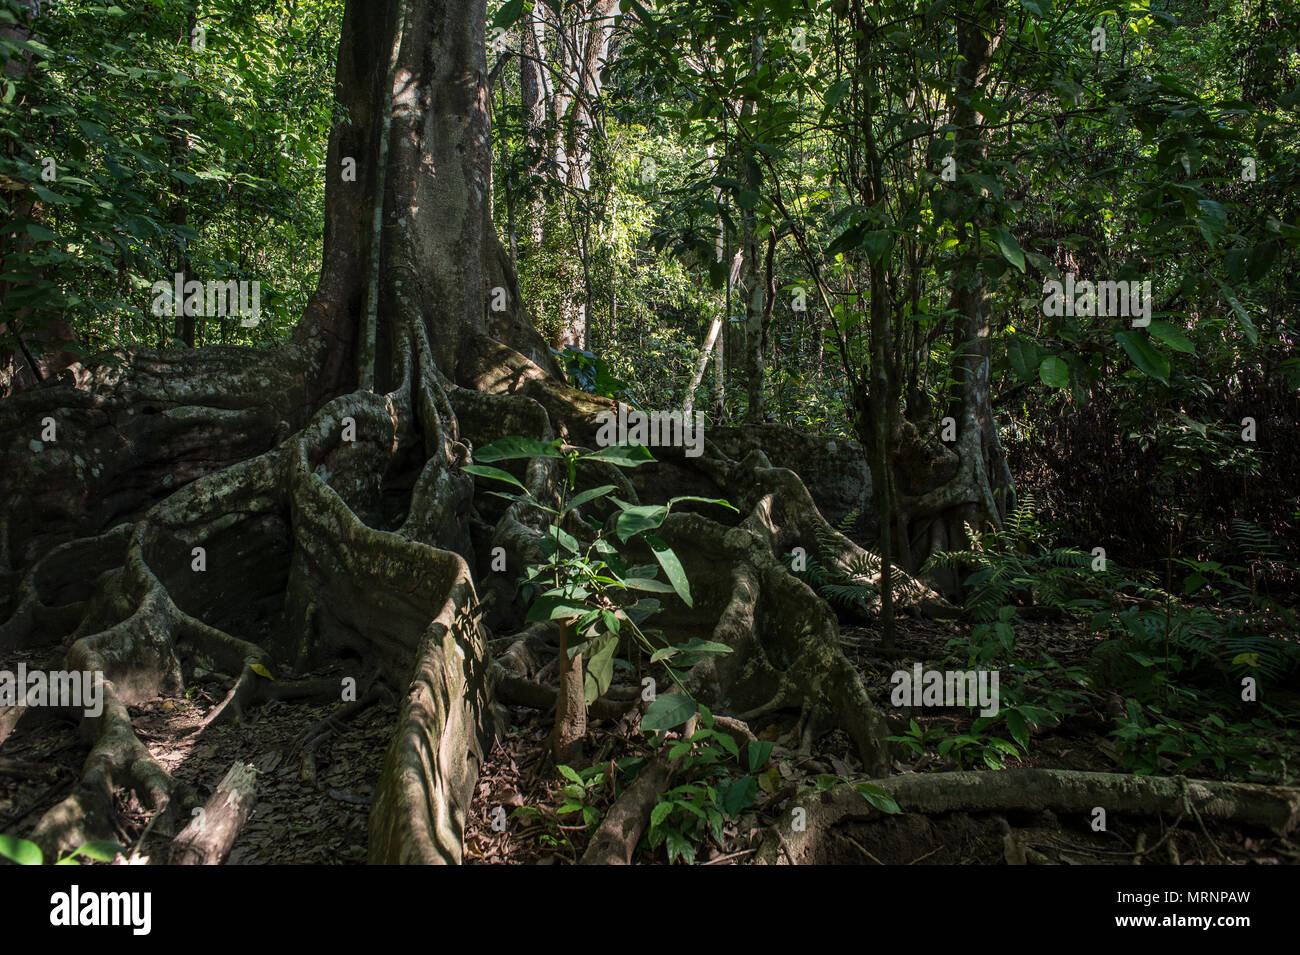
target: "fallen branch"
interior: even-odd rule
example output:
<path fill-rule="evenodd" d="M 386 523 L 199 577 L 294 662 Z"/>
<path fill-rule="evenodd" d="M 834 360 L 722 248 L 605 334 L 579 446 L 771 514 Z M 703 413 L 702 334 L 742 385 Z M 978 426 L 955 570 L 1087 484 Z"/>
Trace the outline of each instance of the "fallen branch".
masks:
<path fill-rule="evenodd" d="M 681 757 L 668 761 L 661 755 L 645 766 L 629 788 L 617 799 L 604 818 L 579 861 L 579 865 L 629 865 L 639 840 L 647 825 L 660 794 L 667 790 L 682 761 Z M 684 739 L 692 736 L 698 723 L 698 714 L 688 721 L 683 732 Z"/>
<path fill-rule="evenodd" d="M 174 865 L 221 865 L 228 856 L 235 840 L 251 814 L 256 800 L 256 768 L 236 760 L 218 785 L 217 789 L 200 812 L 173 840 L 169 862 Z"/>

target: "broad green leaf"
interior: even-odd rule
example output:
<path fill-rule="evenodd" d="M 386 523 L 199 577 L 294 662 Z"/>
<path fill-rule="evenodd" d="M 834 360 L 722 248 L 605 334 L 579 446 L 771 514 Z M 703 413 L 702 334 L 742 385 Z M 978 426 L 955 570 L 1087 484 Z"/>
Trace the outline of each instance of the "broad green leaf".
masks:
<path fill-rule="evenodd" d="M 1007 350 L 1008 360 L 1020 381 L 1028 381 L 1034 377 L 1039 366 L 1038 350 L 1036 345 L 1032 342 L 1020 337 L 1012 337 L 1007 342 Z"/>
<path fill-rule="evenodd" d="M 1125 330 L 1115 333 L 1114 337 L 1121 345 L 1137 367 L 1145 374 L 1167 385 L 1169 381 L 1170 365 L 1168 358 L 1154 348 L 1151 344 L 1148 336 L 1136 330 Z"/>
<path fill-rule="evenodd" d="M 847 228 L 829 244 L 826 250 L 826 254 L 831 257 L 855 247 L 861 242 L 866 230 L 867 223 L 858 223 Z"/>
<path fill-rule="evenodd" d="M 1067 364 L 1060 358 L 1053 354 L 1042 359 L 1039 368 L 1039 377 L 1046 386 L 1057 388 L 1066 388 L 1069 384 L 1069 370 Z"/>
<path fill-rule="evenodd" d="M 528 622 L 539 622 L 554 619 L 564 619 L 580 617 L 590 609 L 580 602 L 560 596 L 542 596 L 537 599 L 529 610 L 526 618 Z"/>
<path fill-rule="evenodd" d="M 1224 233 L 1228 226 L 1228 218 L 1226 209 L 1217 201 L 1209 200 L 1199 200 L 1198 205 L 1202 213 L 1195 221 L 1207 244 L 1212 247 Z"/>
<path fill-rule="evenodd" d="M 616 523 L 616 531 L 621 540 L 626 541 L 636 534 L 659 527 L 667 516 L 669 508 L 663 505 L 636 505 L 627 507 L 619 516 Z"/>
<path fill-rule="evenodd" d="M 1167 322 L 1160 320 L 1154 320 L 1147 328 L 1148 332 L 1176 351 L 1182 353 L 1194 353 L 1196 347 L 1179 328 Z"/>
<path fill-rule="evenodd" d="M 901 810 L 896 801 L 883 788 L 867 783 L 863 783 L 854 787 L 858 793 L 862 795 L 867 802 L 882 812 L 889 814 L 900 814 Z"/>
<path fill-rule="evenodd" d="M 865 233 L 862 237 L 861 245 L 865 250 L 870 262 L 877 264 L 885 260 L 891 250 L 893 242 L 893 233 L 887 230 L 877 230 Z"/>
<path fill-rule="evenodd" d="M 646 597 L 638 600 L 635 604 L 626 608 L 625 613 L 638 627 L 643 626 L 648 619 L 660 611 L 662 605 L 656 598 Z"/>
<path fill-rule="evenodd" d="M 636 467 L 646 463 L 651 463 L 656 460 L 648 449 L 640 445 L 614 445 L 580 457 L 578 462 L 589 461 L 602 461 L 622 467 Z"/>
<path fill-rule="evenodd" d="M 519 488 L 527 494 L 527 489 L 512 475 L 501 469 L 486 465 L 466 465 L 461 469 L 467 473 L 478 476 L 490 478 L 507 482 Z"/>
<path fill-rule="evenodd" d="M 563 458 L 565 454 L 560 450 L 558 441 L 548 442 L 517 436 L 508 436 L 476 450 L 474 454 L 475 461 L 484 462 L 540 457 Z"/>
<path fill-rule="evenodd" d="M 734 818 L 754 804 L 757 793 L 757 780 L 750 774 L 737 779 L 724 780 L 718 787 L 717 807 L 730 818 Z"/>
<path fill-rule="evenodd" d="M 1014 740 L 1027 751 L 1029 743 L 1028 729 L 1023 716 L 1015 710 L 1007 710 L 1006 715 L 1006 721 L 1008 729 Z"/>
<path fill-rule="evenodd" d="M 843 781 L 841 777 L 831 774 L 819 774 L 816 778 L 815 785 L 817 792 L 825 792 L 830 790 Z"/>
<path fill-rule="evenodd" d="M 988 739 L 987 745 L 1002 754 L 1011 757 L 1017 757 L 1020 755 L 1016 747 L 1009 742 L 999 738 L 993 737 Z"/>
<path fill-rule="evenodd" d="M 589 646 L 595 646 L 594 650 L 587 659 L 584 677 L 584 693 L 588 707 L 602 694 L 607 691 L 612 681 L 615 653 L 619 645 L 616 637 L 606 636 L 590 641 Z"/>
<path fill-rule="evenodd" d="M 670 864 L 678 858 L 683 859 L 688 864 L 694 864 L 695 856 L 694 845 L 679 831 L 670 828 L 665 831 L 665 842 L 669 858 Z"/>
<path fill-rule="evenodd" d="M 719 499 L 688 495 L 672 497 L 667 504 L 670 508 L 681 502 L 695 502 L 715 505 L 727 508 L 733 511 L 737 511 L 737 508 L 724 499 Z"/>
<path fill-rule="evenodd" d="M 126 851 L 122 846 L 110 841 L 99 840 L 86 843 L 74 851 L 71 855 L 82 855 L 97 861 L 112 862 L 117 855 Z"/>
<path fill-rule="evenodd" d="M 978 189 L 986 192 L 998 199 L 1002 198 L 1003 192 L 1003 186 L 996 177 L 975 173 L 962 174 L 961 179 L 968 181 Z"/>
<path fill-rule="evenodd" d="M 1248 341 L 1252 345 L 1257 344 L 1258 335 L 1256 327 L 1248 314 L 1240 304 L 1232 289 L 1215 276 L 1215 280 L 1237 319 Z"/>
<path fill-rule="evenodd" d="M 655 593 L 670 593 L 674 592 L 673 586 L 666 582 L 651 578 L 639 577 L 624 578 L 624 585 L 629 589 Z"/>
<path fill-rule="evenodd" d="M 707 656 L 725 654 L 733 652 L 731 647 L 721 643 L 694 637 L 684 643 L 676 646 L 680 653 L 680 658 L 675 661 L 676 665 L 684 667 L 693 666 Z"/>
<path fill-rule="evenodd" d="M 66 197 L 40 185 L 32 184 L 31 188 L 42 201 L 54 204 L 67 204 L 72 201 Z"/>
<path fill-rule="evenodd" d="M 1280 250 L 1281 244 L 1278 240 L 1272 239 L 1255 246 L 1250 252 L 1247 267 L 1247 275 L 1251 282 L 1261 281 L 1268 273 Z"/>
<path fill-rule="evenodd" d="M 564 509 L 564 513 L 604 496 L 614 489 L 614 485 L 604 485 L 599 487 L 590 489 L 575 495 Z"/>
<path fill-rule="evenodd" d="M 994 227 L 989 231 L 1003 256 L 1007 261 L 1018 268 L 1021 272 L 1025 272 L 1025 256 L 1023 250 L 1017 241 L 1004 227 Z"/>
<path fill-rule="evenodd" d="M 641 721 L 641 728 L 643 732 L 672 729 L 687 722 L 697 711 L 697 702 L 690 697 L 680 693 L 666 693 L 659 696 L 651 703 Z"/>
<path fill-rule="evenodd" d="M 514 25 L 522 13 L 524 6 L 524 0 L 507 0 L 493 20 L 493 27 L 507 30 Z"/>
<path fill-rule="evenodd" d="M 580 550 L 579 542 L 573 536 L 558 525 L 552 525 L 549 530 L 551 538 L 556 540 L 559 545 L 572 554 L 578 554 Z"/>
<path fill-rule="evenodd" d="M 719 745 L 729 753 L 734 758 L 739 759 L 739 747 L 734 738 L 726 733 L 722 732 L 717 732 L 714 737 Z"/>
<path fill-rule="evenodd" d="M 41 865 L 43 861 L 43 854 L 40 848 L 35 843 L 16 837 L 5 835 L 0 835 L 0 855 L 5 857 L 21 865 Z"/>
<path fill-rule="evenodd" d="M 768 759 L 775 743 L 768 741 L 760 740 L 748 742 L 747 752 L 749 771 L 754 772 L 761 768 Z"/>
<path fill-rule="evenodd" d="M 670 583 L 680 599 L 689 607 L 693 607 L 693 600 L 685 571 L 678 557 L 669 545 L 659 537 L 651 534 L 645 534 L 644 538 L 651 548 L 654 555 L 663 569 Z"/>

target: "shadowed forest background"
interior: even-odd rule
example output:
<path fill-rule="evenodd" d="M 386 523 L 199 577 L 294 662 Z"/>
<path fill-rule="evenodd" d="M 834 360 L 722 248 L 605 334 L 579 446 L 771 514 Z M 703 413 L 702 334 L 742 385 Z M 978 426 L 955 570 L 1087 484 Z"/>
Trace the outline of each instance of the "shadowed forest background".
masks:
<path fill-rule="evenodd" d="M 104 711 L 0 701 L 0 854 L 24 862 L 68 854 L 159 862 L 1295 863 L 1300 546 L 1300 9 L 1268 0 L 1219 2 L 572 0 L 0 2 L 0 670 L 102 672 Z M 604 446 L 599 415 L 618 409 L 703 416 L 705 448 Z M 999 674 L 997 706 L 898 695 L 913 669 Z"/>

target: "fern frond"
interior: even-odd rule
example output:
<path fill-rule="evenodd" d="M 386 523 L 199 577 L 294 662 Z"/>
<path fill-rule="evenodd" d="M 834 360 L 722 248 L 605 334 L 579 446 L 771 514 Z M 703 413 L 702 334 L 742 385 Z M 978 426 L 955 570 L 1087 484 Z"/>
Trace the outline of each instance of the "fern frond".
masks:
<path fill-rule="evenodd" d="M 839 533 L 847 535 L 849 531 L 858 520 L 860 513 L 860 509 L 853 507 L 836 525 L 836 529 Z"/>

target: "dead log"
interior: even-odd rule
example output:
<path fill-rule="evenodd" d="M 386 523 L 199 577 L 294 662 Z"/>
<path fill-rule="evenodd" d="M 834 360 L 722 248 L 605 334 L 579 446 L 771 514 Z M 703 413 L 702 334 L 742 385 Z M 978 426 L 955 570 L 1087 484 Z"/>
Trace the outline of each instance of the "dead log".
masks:
<path fill-rule="evenodd" d="M 683 758 L 668 760 L 661 755 L 650 762 L 608 811 L 579 861 L 579 865 L 629 865 L 641 836 L 649 822 L 659 796 L 669 788 L 673 777 L 681 766 Z M 682 734 L 685 739 L 693 736 L 699 719 L 697 714 L 687 722 Z"/>
<path fill-rule="evenodd" d="M 647 764 L 631 785 L 610 808 L 579 861 L 579 865 L 630 865 L 633 854 L 660 794 L 668 788 L 670 773 L 666 760 L 660 757 Z"/>
<path fill-rule="evenodd" d="M 172 842 L 170 863 L 174 865 L 219 865 L 225 862 L 238 835 L 250 816 L 256 801 L 256 770 L 253 764 L 236 761 L 224 776 L 214 793 L 203 808 Z"/>

